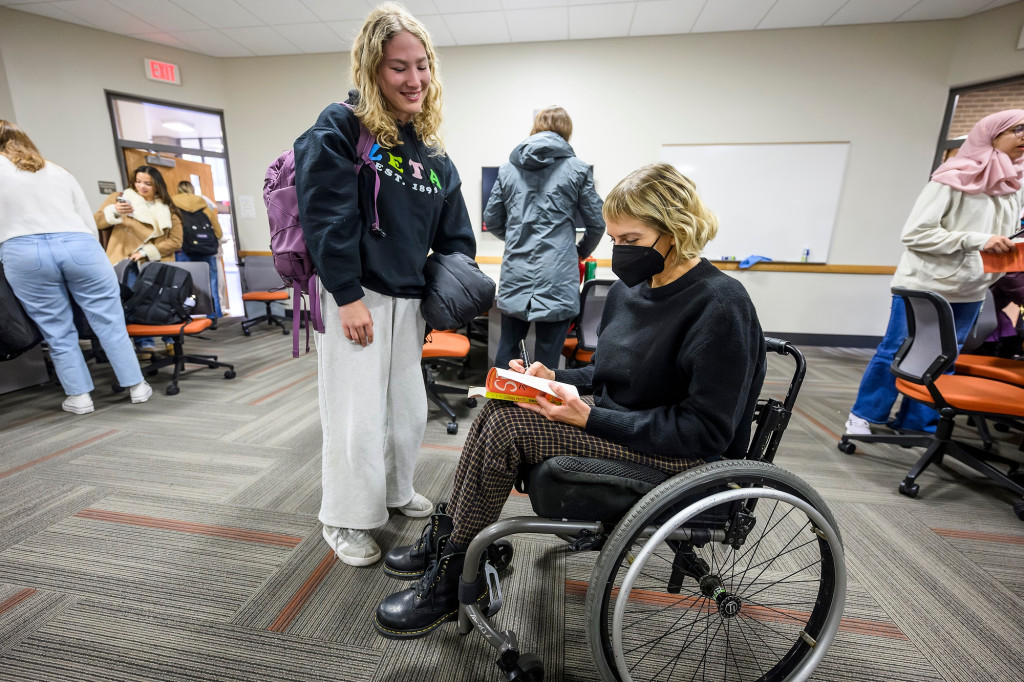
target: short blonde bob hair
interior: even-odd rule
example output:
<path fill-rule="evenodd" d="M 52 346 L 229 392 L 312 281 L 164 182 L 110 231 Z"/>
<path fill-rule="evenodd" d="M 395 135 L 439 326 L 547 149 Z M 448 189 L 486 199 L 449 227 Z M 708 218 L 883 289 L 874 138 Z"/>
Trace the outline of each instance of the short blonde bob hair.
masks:
<path fill-rule="evenodd" d="M 30 138 L 15 123 L 0 119 L 0 154 L 6 157 L 19 169 L 33 173 L 43 168 L 46 162 Z"/>
<path fill-rule="evenodd" d="M 718 218 L 705 206 L 698 194 L 694 183 L 668 163 L 658 163 L 645 166 L 631 173 L 618 183 L 607 196 L 603 208 L 603 214 L 606 221 L 617 222 L 624 218 L 630 218 L 638 221 L 662 234 L 670 235 L 675 243 L 676 259 L 679 264 L 699 256 L 708 242 L 716 236 L 718 229 Z"/>
<path fill-rule="evenodd" d="M 571 137 L 573 128 L 571 119 L 563 107 L 551 106 L 542 110 L 536 115 L 530 135 L 534 135 L 540 132 L 548 131 L 553 132 L 559 135 L 568 142 Z"/>
<path fill-rule="evenodd" d="M 428 62 L 431 79 L 423 100 L 422 109 L 412 119 L 417 134 L 426 145 L 443 154 L 444 147 L 439 132 L 441 123 L 442 91 L 438 59 L 429 34 L 424 26 L 400 5 L 390 2 L 379 5 L 368 16 L 355 39 L 351 52 L 351 78 L 360 95 L 359 103 L 354 107 L 354 113 L 384 148 L 392 148 L 400 144 L 398 127 L 378 84 L 378 70 L 383 60 L 385 45 L 398 34 L 408 32 L 423 44 Z"/>

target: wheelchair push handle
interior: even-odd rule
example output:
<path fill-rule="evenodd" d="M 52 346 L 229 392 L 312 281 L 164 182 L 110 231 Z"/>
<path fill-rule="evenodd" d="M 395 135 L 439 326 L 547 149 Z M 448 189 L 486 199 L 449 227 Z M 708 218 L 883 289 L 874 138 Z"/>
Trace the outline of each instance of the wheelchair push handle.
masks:
<path fill-rule="evenodd" d="M 806 361 L 801 351 L 791 343 L 785 340 L 766 336 L 765 340 L 768 351 L 783 355 L 788 355 L 792 357 L 796 365 L 789 389 L 784 404 L 786 411 L 791 413 L 806 373 Z"/>

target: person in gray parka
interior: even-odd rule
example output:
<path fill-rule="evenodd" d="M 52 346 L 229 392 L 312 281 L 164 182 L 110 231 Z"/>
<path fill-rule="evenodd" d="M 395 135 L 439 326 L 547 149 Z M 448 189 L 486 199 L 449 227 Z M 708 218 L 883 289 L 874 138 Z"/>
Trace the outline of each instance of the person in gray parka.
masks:
<path fill-rule="evenodd" d="M 500 167 L 482 219 L 487 231 L 506 242 L 496 304 L 502 314 L 501 333 L 494 364 L 502 368 L 519 355 L 518 347 L 534 323 L 536 340 L 533 359 L 549 367 L 556 367 L 571 322 L 578 313 L 580 293 L 579 261 L 586 258 L 597 246 L 606 227 L 601 211 L 603 203 L 595 189 L 591 166 L 577 158 L 568 142 L 572 132 L 572 120 L 562 107 L 549 107 L 537 113 L 531 134 L 512 151 L 507 162 Z M 576 244 L 575 220 L 578 213 L 586 229 L 584 237 Z"/>

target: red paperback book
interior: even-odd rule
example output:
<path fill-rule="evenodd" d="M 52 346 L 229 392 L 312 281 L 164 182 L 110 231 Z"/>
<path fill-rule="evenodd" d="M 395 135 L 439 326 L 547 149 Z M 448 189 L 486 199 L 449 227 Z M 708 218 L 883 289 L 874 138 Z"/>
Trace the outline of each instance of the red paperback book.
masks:
<path fill-rule="evenodd" d="M 1019 272 L 1024 271 L 1024 242 L 1015 242 L 1015 250 L 1008 253 L 1000 254 L 993 254 L 982 251 L 981 254 L 985 272 Z"/>
<path fill-rule="evenodd" d="M 492 367 L 488 373 L 485 387 L 470 387 L 467 397 L 482 397 L 520 402 L 528 402 L 537 403 L 537 396 L 542 395 L 551 402 L 556 404 L 563 402 L 552 393 L 549 386 L 554 385 L 564 388 L 572 395 L 578 396 L 578 392 L 575 386 L 559 382 L 552 381 L 507 370 Z"/>

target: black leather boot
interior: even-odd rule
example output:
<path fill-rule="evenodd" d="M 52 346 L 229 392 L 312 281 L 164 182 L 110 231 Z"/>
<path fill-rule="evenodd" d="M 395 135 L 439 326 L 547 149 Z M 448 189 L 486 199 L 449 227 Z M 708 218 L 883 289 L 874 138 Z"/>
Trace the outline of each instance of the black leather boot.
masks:
<path fill-rule="evenodd" d="M 386 597 L 378 606 L 374 620 L 374 626 L 382 636 L 392 639 L 418 638 L 429 634 L 441 625 L 458 619 L 460 579 L 465 560 L 465 551 L 449 543 L 443 550 L 441 556 L 431 563 L 424 576 L 412 587 Z M 476 594 L 475 602 L 485 601 L 488 597 L 481 570 L 479 587 L 475 592 L 469 589 L 468 594 Z"/>
<path fill-rule="evenodd" d="M 446 511 L 446 503 L 442 502 L 436 508 L 418 541 L 412 545 L 394 548 L 386 553 L 383 564 L 383 572 L 390 577 L 405 580 L 418 580 L 423 576 L 431 562 L 439 555 L 441 540 L 453 531 L 453 521 Z"/>

